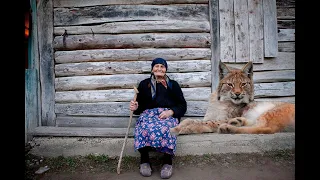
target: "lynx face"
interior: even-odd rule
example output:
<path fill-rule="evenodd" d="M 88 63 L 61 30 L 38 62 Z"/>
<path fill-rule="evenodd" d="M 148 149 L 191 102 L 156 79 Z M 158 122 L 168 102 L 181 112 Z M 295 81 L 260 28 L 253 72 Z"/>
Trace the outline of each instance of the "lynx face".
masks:
<path fill-rule="evenodd" d="M 235 104 L 248 103 L 253 100 L 254 96 L 254 86 L 252 78 L 253 71 L 252 68 L 252 63 L 249 62 L 242 70 L 234 69 L 235 70 L 230 70 L 226 65 L 221 62 L 219 66 L 220 70 L 220 81 L 218 89 L 218 99 L 221 101 L 230 101 L 234 103 Z"/>

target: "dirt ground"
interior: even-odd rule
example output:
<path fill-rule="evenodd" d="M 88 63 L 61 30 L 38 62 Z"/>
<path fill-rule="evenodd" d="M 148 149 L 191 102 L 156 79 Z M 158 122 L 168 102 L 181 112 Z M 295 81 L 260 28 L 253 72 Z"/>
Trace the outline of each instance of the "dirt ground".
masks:
<path fill-rule="evenodd" d="M 183 156 L 176 157 L 173 161 L 174 171 L 171 180 L 295 180 L 295 151 L 274 151 L 261 154 L 254 153 L 246 154 L 228 154 L 193 156 Z M 26 180 L 96 180 L 139 180 L 143 178 L 153 180 L 160 179 L 161 158 L 152 157 L 151 160 L 153 171 L 152 176 L 147 178 L 143 177 L 139 174 L 139 159 L 135 157 L 123 157 L 121 165 L 122 170 L 119 176 L 116 172 L 118 158 L 112 158 L 102 155 L 93 155 L 73 157 L 67 157 L 47 158 L 39 157 L 26 153 L 25 164 L 26 168 L 25 175 Z M 41 174 L 34 174 L 38 169 L 46 166 L 50 169 Z"/>

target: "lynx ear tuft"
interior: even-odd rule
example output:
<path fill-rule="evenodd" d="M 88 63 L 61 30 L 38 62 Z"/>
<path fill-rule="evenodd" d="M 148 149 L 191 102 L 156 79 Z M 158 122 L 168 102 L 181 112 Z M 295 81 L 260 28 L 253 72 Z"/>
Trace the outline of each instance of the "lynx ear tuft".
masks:
<path fill-rule="evenodd" d="M 242 73 L 243 72 L 248 75 L 249 78 L 252 79 L 253 73 L 253 63 L 254 62 L 250 61 L 245 65 L 244 66 L 242 69 Z"/>
<path fill-rule="evenodd" d="M 220 59 L 219 66 L 219 74 L 220 80 L 224 78 L 230 71 L 230 70 L 225 63 L 223 63 Z"/>

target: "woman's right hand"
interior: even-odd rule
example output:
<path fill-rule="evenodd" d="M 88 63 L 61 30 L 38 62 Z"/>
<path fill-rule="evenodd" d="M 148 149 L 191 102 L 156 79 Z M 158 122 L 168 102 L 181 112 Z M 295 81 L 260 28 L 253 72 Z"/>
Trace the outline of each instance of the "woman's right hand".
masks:
<path fill-rule="evenodd" d="M 130 103 L 130 109 L 131 111 L 135 111 L 138 107 L 138 102 L 136 101 L 131 100 Z"/>

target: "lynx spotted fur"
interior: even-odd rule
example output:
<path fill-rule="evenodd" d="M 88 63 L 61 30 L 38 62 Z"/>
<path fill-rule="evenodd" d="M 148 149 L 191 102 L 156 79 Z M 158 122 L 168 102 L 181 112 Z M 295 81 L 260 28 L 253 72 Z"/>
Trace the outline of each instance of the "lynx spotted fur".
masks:
<path fill-rule="evenodd" d="M 283 102 L 261 101 L 254 101 L 253 67 L 253 63 L 250 61 L 240 69 L 229 68 L 222 62 L 219 63 L 219 76 L 220 78 L 217 90 L 210 95 L 209 104 L 203 120 L 191 119 L 188 118 L 184 120 L 177 126 L 170 129 L 171 133 L 178 135 L 181 134 L 218 133 L 230 133 L 253 134 L 270 134 L 282 131 L 288 127 L 294 128 L 295 122 L 295 105 L 290 103 Z"/>

